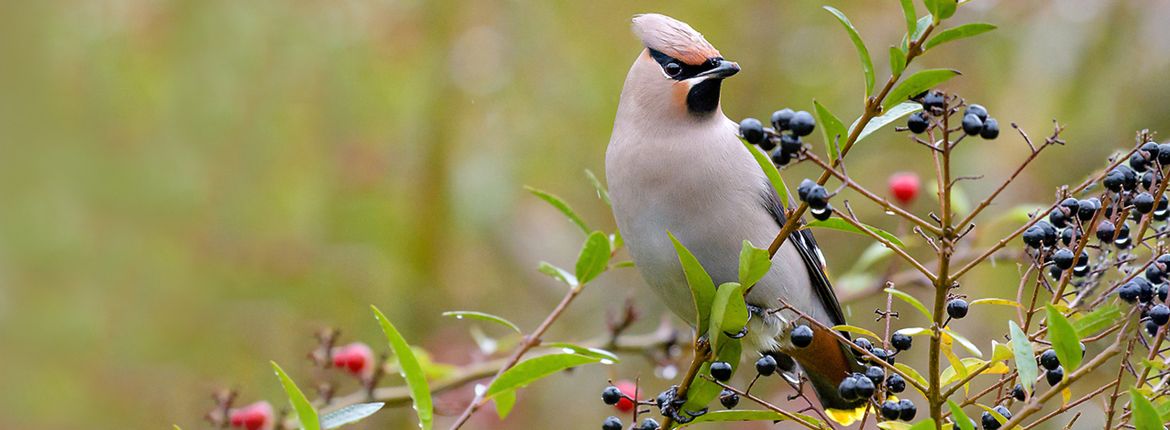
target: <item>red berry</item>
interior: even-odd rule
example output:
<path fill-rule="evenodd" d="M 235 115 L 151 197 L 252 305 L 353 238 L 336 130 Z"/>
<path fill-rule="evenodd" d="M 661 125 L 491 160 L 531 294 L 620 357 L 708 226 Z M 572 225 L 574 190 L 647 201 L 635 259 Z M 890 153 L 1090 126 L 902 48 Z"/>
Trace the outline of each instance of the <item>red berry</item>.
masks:
<path fill-rule="evenodd" d="M 622 412 L 629 412 L 633 410 L 635 406 L 634 402 L 629 399 L 635 397 L 636 386 L 633 382 L 626 380 L 620 380 L 614 385 L 625 395 L 614 407 Z"/>
<path fill-rule="evenodd" d="M 347 371 L 352 374 L 360 376 L 365 376 L 372 373 L 374 358 L 373 352 L 369 346 L 360 342 L 356 342 L 340 347 L 334 348 L 332 353 L 334 366 Z"/>
<path fill-rule="evenodd" d="M 912 202 L 916 197 L 920 189 L 920 181 L 917 174 L 904 172 L 891 175 L 888 181 L 890 192 L 899 203 L 906 205 Z"/>
<path fill-rule="evenodd" d="M 273 408 L 271 404 L 266 401 L 261 401 L 239 408 L 233 409 L 229 411 L 229 422 L 232 427 L 236 427 L 243 428 L 247 430 L 267 430 L 273 428 Z"/>

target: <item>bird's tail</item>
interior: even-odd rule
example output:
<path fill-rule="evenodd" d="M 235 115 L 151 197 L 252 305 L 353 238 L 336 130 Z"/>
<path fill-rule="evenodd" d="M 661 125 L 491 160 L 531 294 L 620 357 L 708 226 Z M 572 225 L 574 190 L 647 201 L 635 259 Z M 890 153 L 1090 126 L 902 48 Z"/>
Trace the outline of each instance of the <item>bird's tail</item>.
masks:
<path fill-rule="evenodd" d="M 802 348 L 792 347 L 784 348 L 784 353 L 791 356 L 800 366 L 806 375 L 824 409 L 831 418 L 843 425 L 849 425 L 863 415 L 867 399 L 846 399 L 839 392 L 838 388 L 843 379 L 855 372 L 862 372 L 863 368 L 850 346 L 844 344 L 825 329 L 812 325 L 814 336 L 811 344 Z"/>

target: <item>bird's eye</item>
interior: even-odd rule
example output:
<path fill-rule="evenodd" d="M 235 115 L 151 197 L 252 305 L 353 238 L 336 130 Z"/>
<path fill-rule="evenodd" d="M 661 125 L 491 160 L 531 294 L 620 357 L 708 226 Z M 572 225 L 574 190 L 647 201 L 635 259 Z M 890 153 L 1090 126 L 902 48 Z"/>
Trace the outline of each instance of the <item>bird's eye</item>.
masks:
<path fill-rule="evenodd" d="M 663 66 L 663 69 L 666 74 L 671 77 L 675 77 L 679 75 L 682 71 L 682 67 L 678 64 L 674 62 L 669 62 Z"/>

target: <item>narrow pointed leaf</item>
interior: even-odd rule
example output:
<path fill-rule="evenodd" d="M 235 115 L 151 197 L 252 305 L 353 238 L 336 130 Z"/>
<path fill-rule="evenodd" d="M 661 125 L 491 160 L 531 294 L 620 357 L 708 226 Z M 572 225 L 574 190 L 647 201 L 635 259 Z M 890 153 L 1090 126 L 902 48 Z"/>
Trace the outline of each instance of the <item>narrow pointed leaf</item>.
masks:
<path fill-rule="evenodd" d="M 1136 429 L 1141 430 L 1160 430 L 1165 428 L 1154 405 L 1135 388 L 1131 388 L 1130 392 L 1133 408 L 1133 424 Z"/>
<path fill-rule="evenodd" d="M 906 78 L 891 91 L 883 103 L 883 108 L 888 109 L 898 104 L 906 101 L 911 97 L 946 81 L 961 74 L 957 70 L 949 69 L 929 69 L 919 71 Z"/>
<path fill-rule="evenodd" d="M 900 76 L 905 69 L 906 65 L 906 53 L 901 50 L 900 48 L 891 46 L 889 49 L 889 58 L 891 70 L 891 74 L 895 76 Z"/>
<path fill-rule="evenodd" d="M 711 278 L 701 265 L 697 259 L 673 234 L 668 232 L 669 237 L 672 241 L 677 253 L 690 289 L 696 309 L 696 318 L 691 322 L 695 324 L 697 335 L 702 335 L 708 327 L 711 306 L 716 293 L 714 284 Z"/>
<path fill-rule="evenodd" d="M 485 393 L 483 398 L 492 398 L 502 393 L 524 387 L 538 380 L 563 370 L 587 364 L 595 363 L 600 361 L 598 357 L 560 353 L 540 356 L 524 360 L 505 372 L 492 382 Z"/>
<path fill-rule="evenodd" d="M 525 189 L 537 197 L 545 201 L 564 214 L 568 219 L 582 230 L 585 234 L 589 234 L 591 230 L 587 226 L 583 220 L 568 204 L 558 197 L 550 193 L 533 187 L 525 186 Z"/>
<path fill-rule="evenodd" d="M 349 405 L 335 411 L 329 412 L 321 417 L 321 421 L 323 429 L 331 429 L 362 420 L 372 415 L 381 409 L 385 404 L 381 402 L 375 402 L 371 403 L 362 403 Z"/>
<path fill-rule="evenodd" d="M 889 109 L 885 110 L 883 114 L 870 120 L 860 133 L 855 143 L 861 141 L 873 133 L 909 114 L 922 110 L 922 106 L 918 103 L 912 102 L 903 102 Z M 857 119 L 850 128 L 856 127 Z"/>
<path fill-rule="evenodd" d="M 716 336 L 723 333 L 735 334 L 741 331 L 748 321 L 748 313 L 743 294 L 744 287 L 737 283 L 726 283 L 719 286 L 716 291 L 712 306 L 710 321 L 710 327 L 708 331 L 711 347 L 718 350 L 718 344 L 724 336 Z"/>
<path fill-rule="evenodd" d="M 516 401 L 516 390 L 509 390 L 499 393 L 492 399 L 498 416 L 501 420 L 506 418 L 512 410 Z"/>
<path fill-rule="evenodd" d="M 909 304 L 920 312 L 929 320 L 933 320 L 931 313 L 922 302 L 905 292 L 892 288 L 886 288 L 884 291 Z"/>
<path fill-rule="evenodd" d="M 769 254 L 767 250 L 754 247 L 749 241 L 744 239 L 739 260 L 739 283 L 749 288 L 754 285 L 767 274 L 771 267 L 771 262 Z"/>
<path fill-rule="evenodd" d="M 471 311 L 451 311 L 442 313 L 442 316 L 453 317 L 457 319 L 473 319 L 495 323 L 511 329 L 517 333 L 522 333 L 519 327 L 513 323 L 501 317 L 486 313 Z"/>
<path fill-rule="evenodd" d="M 561 268 L 546 262 L 541 262 L 538 268 L 539 271 L 572 287 L 579 285 L 579 282 L 576 276 Z"/>
<path fill-rule="evenodd" d="M 825 228 L 842 231 L 860 234 L 869 236 L 867 233 L 846 221 L 839 218 L 831 218 L 826 220 L 815 220 L 808 223 L 802 228 Z M 904 243 L 896 236 L 885 231 L 869 225 L 864 225 L 875 234 L 887 240 L 898 247 L 905 247 Z"/>
<path fill-rule="evenodd" d="M 428 430 L 432 427 L 433 417 L 433 404 L 428 384 L 423 371 L 419 362 L 410 346 L 399 332 L 376 306 L 371 305 L 372 310 L 383 331 L 386 336 L 392 351 L 398 360 L 401 375 L 407 384 L 419 422 L 419 426 L 424 430 Z"/>
<path fill-rule="evenodd" d="M 721 410 L 708 413 L 676 428 L 683 428 L 702 423 L 721 422 L 764 421 L 786 421 L 790 419 L 776 412 L 768 410 Z M 794 413 L 792 414 L 805 422 L 817 427 L 823 424 L 819 419 L 810 416 Z"/>
<path fill-rule="evenodd" d="M 966 349 L 976 356 L 982 358 L 983 355 L 981 351 L 974 343 L 955 332 L 949 329 L 944 328 L 942 331 L 948 336 L 949 336 Z"/>
<path fill-rule="evenodd" d="M 1098 308 L 1086 314 L 1073 322 L 1075 328 L 1078 336 L 1082 338 L 1094 335 L 1117 322 L 1122 318 L 1122 314 L 1119 308 L 1116 304 L 1109 304 Z"/>
<path fill-rule="evenodd" d="M 575 274 L 581 286 L 592 280 L 605 271 L 611 256 L 610 242 L 608 237 L 603 233 L 599 231 L 595 231 L 588 236 L 579 254 L 577 261 Z"/>
<path fill-rule="evenodd" d="M 280 380 L 293 409 L 297 416 L 300 426 L 302 430 L 318 430 L 322 427 L 316 410 L 295 383 L 283 370 L 279 365 L 274 362 L 270 362 L 277 375 Z"/>
<path fill-rule="evenodd" d="M 769 181 L 778 194 L 779 200 L 783 206 L 787 206 L 789 202 L 788 190 L 784 182 L 777 169 L 769 157 L 753 145 L 744 142 L 743 144 L 752 155 L 767 177 Z"/>
<path fill-rule="evenodd" d="M 579 355 L 596 357 L 604 364 L 612 364 L 620 362 L 620 358 L 615 354 L 602 348 L 590 348 L 564 342 L 541 343 L 541 347 L 556 348 L 560 348 L 565 353 L 570 353 Z"/>
<path fill-rule="evenodd" d="M 972 306 L 979 305 L 993 305 L 1010 306 L 1020 308 L 1022 308 L 1022 305 L 1015 301 L 1006 299 L 996 298 L 985 298 L 972 301 L 968 304 Z"/>
<path fill-rule="evenodd" d="M 975 430 L 973 422 L 953 400 L 948 399 L 947 403 L 952 415 L 952 421 L 957 424 L 960 430 Z"/>
<path fill-rule="evenodd" d="M 1080 343 L 1080 339 L 1077 335 L 1075 329 L 1069 321 L 1061 312 L 1051 305 L 1046 305 L 1048 319 L 1047 323 L 1048 327 L 1047 337 L 1052 344 L 1059 360 L 1066 372 L 1071 372 L 1080 366 L 1082 359 L 1082 353 Z"/>
<path fill-rule="evenodd" d="M 909 430 L 931 430 L 936 428 L 935 423 L 932 418 L 927 418 L 922 421 L 920 421 L 911 426 Z"/>
<path fill-rule="evenodd" d="M 596 175 L 590 170 L 586 168 L 585 173 L 588 179 L 597 192 L 599 198 L 608 205 L 611 205 L 611 201 L 607 190 Z"/>
<path fill-rule="evenodd" d="M 1027 336 L 1020 327 L 1014 320 L 1009 320 L 1010 332 L 1010 342 L 1020 380 L 1025 389 L 1031 394 L 1034 382 L 1038 376 L 1038 369 L 1032 346 Z"/>
<path fill-rule="evenodd" d="M 900 0 L 906 25 L 906 34 L 909 35 L 913 33 L 916 27 L 916 10 L 912 0 Z"/>
<path fill-rule="evenodd" d="M 997 28 L 995 25 L 987 23 L 969 23 L 945 30 L 930 38 L 925 44 L 923 49 L 928 50 L 944 43 L 960 39 L 974 36 L 991 31 Z"/>
<path fill-rule="evenodd" d="M 840 120 L 819 102 L 814 100 L 814 106 L 818 122 L 820 125 L 828 156 L 829 162 L 834 162 L 840 157 L 840 146 L 841 142 L 848 138 L 848 132 Z"/>
<path fill-rule="evenodd" d="M 875 79 L 872 62 L 868 50 L 856 29 L 846 16 L 839 10 L 830 6 L 823 6 L 823 8 L 833 14 L 846 30 L 856 49 L 861 62 L 865 79 L 866 97 L 872 96 Z"/>
<path fill-rule="evenodd" d="M 894 367 L 903 372 L 907 376 L 916 382 L 921 386 L 928 386 L 928 382 L 926 380 L 918 371 L 911 367 L 903 363 L 895 363 Z"/>

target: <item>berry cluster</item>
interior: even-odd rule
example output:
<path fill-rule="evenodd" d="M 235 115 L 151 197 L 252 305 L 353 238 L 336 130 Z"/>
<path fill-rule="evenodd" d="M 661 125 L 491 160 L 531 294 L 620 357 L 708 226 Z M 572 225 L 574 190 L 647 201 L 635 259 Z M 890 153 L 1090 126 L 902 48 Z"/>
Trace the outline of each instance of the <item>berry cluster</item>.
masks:
<path fill-rule="evenodd" d="M 771 158 L 776 165 L 786 165 L 799 153 L 803 146 L 801 138 L 810 134 L 815 128 L 815 119 L 811 113 L 804 111 L 796 111 L 786 108 L 775 112 L 771 116 L 771 128 L 766 128 L 760 120 L 753 118 L 746 118 L 740 122 L 740 133 L 744 140 L 759 147 L 765 151 L 771 151 Z"/>
<path fill-rule="evenodd" d="M 601 398 L 606 405 L 614 406 L 618 410 L 622 412 L 631 412 L 640 404 L 650 404 L 647 402 L 639 402 L 636 398 L 637 386 L 632 382 L 623 380 L 604 388 L 601 394 Z M 624 426 L 620 418 L 616 416 L 609 416 L 602 422 L 602 430 L 622 430 Z M 659 423 L 652 418 L 647 418 L 642 421 L 640 425 L 633 428 L 636 430 L 656 430 L 660 428 Z M 635 422 L 637 416 L 635 413 Z"/>
<path fill-rule="evenodd" d="M 896 373 L 886 374 L 885 368 L 877 363 L 871 363 L 876 365 L 866 367 L 864 372 L 853 373 L 842 380 L 838 387 L 838 393 L 847 400 L 868 399 L 879 393 L 881 388 L 885 388 L 885 400 L 880 406 L 881 415 L 888 420 L 897 420 L 910 421 L 916 416 L 917 409 L 913 402 L 907 399 L 898 400 L 889 396 L 906 391 L 906 381 L 902 376 Z M 914 343 L 909 335 L 895 332 L 889 339 L 889 344 L 894 349 L 888 349 L 877 347 L 868 339 L 860 337 L 853 341 L 856 346 L 870 353 L 890 365 L 894 364 L 896 354 L 910 349 Z M 862 358 L 862 362 L 870 362 L 867 356 Z"/>
<path fill-rule="evenodd" d="M 916 98 L 923 106 L 923 110 L 910 115 L 907 121 L 907 129 L 916 135 L 925 132 L 932 126 L 932 118 L 939 118 L 949 114 L 947 104 L 947 98 L 942 92 L 936 90 L 925 93 Z M 977 104 L 972 104 L 967 106 L 962 118 L 962 129 L 965 134 L 973 136 L 977 135 L 988 140 L 996 139 L 1000 133 L 998 121 L 990 116 L 986 108 Z"/>
<path fill-rule="evenodd" d="M 806 178 L 797 186 L 797 193 L 800 200 L 808 204 L 812 216 L 818 220 L 825 220 L 831 217 L 832 213 L 832 207 L 829 203 L 830 194 L 823 186 L 811 180 Z"/>

